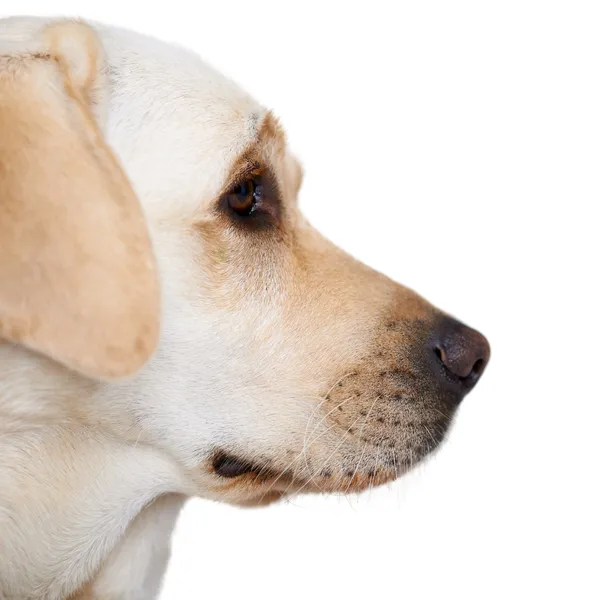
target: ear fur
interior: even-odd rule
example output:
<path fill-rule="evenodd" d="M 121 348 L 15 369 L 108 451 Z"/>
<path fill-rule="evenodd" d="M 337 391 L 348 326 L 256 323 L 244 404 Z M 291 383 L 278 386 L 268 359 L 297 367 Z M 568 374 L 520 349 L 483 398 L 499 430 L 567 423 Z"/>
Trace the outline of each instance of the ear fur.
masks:
<path fill-rule="evenodd" d="M 43 51 L 0 56 L 0 337 L 44 354 L 58 362 L 89 377 L 113 379 L 132 374 L 146 362 L 156 346 L 159 332 L 159 288 L 154 257 L 141 206 L 119 163 L 105 141 L 95 119 L 102 99 L 104 59 L 100 42 L 92 28 L 78 21 L 63 21 L 50 25 L 41 31 Z"/>

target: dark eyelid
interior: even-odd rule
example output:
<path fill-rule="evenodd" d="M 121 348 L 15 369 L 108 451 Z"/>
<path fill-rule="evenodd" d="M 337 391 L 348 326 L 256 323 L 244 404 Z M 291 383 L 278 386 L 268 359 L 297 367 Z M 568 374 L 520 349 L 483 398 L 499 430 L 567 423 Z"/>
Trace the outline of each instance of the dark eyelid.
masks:
<path fill-rule="evenodd" d="M 229 181 L 227 187 L 220 194 L 224 194 L 231 191 L 238 185 L 242 184 L 244 181 L 253 177 L 261 177 L 265 173 L 266 169 L 258 164 L 249 164 L 242 169 L 233 177 Z"/>

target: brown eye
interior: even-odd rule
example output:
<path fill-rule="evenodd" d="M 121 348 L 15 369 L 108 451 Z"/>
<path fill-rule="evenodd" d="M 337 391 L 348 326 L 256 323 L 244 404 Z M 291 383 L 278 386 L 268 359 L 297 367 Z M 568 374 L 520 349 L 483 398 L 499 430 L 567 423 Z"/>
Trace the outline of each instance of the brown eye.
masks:
<path fill-rule="evenodd" d="M 250 215 L 254 210 L 259 199 L 259 195 L 260 187 L 255 179 L 247 179 L 234 187 L 227 195 L 227 201 L 230 208 L 236 213 L 243 216 Z"/>

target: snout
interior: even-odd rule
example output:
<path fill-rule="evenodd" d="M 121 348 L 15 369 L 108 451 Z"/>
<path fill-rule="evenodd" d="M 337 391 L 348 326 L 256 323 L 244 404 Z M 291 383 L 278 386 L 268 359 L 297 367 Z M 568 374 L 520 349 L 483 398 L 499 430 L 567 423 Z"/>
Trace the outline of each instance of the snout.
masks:
<path fill-rule="evenodd" d="M 479 332 L 449 317 L 444 317 L 435 329 L 431 342 L 431 358 L 433 371 L 440 384 L 453 393 L 449 396 L 458 403 L 475 385 L 483 373 L 490 359 L 490 346 L 486 338 Z"/>
<path fill-rule="evenodd" d="M 276 492 L 281 495 L 303 491 L 357 492 L 395 479 L 403 475 L 439 448 L 446 436 L 462 400 L 480 379 L 490 359 L 490 344 L 481 333 L 448 316 L 408 290 L 401 288 L 392 306 L 369 323 L 373 333 L 366 350 L 322 381 L 320 390 L 308 396 L 302 419 L 289 437 L 293 442 L 281 453 L 274 453 L 272 449 L 219 448 L 207 467 L 223 494 L 225 488 L 262 498 Z M 341 334 L 349 335 L 344 327 Z"/>

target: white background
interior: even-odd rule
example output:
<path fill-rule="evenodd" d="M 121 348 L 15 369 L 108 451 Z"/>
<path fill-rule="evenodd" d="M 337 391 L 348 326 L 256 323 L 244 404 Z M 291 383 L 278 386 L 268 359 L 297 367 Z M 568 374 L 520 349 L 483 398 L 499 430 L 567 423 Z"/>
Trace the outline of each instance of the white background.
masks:
<path fill-rule="evenodd" d="M 175 536 L 173 557 L 161 600 L 240 598 L 349 598 L 464 599 L 599 598 L 599 389 L 598 204 L 600 197 L 600 19 L 593 2 L 514 1 L 368 2 L 227 2 L 223 0 L 152 3 L 0 0 L 1 14 L 77 14 L 129 27 L 191 47 L 279 113 L 307 173 L 300 201 L 313 224 L 350 252 L 416 290 L 487 335 L 492 345 L 492 362 L 476 390 L 466 399 L 447 444 L 432 461 L 401 482 L 356 498 L 302 498 L 268 509 L 250 511 L 194 500 L 186 507 Z"/>

